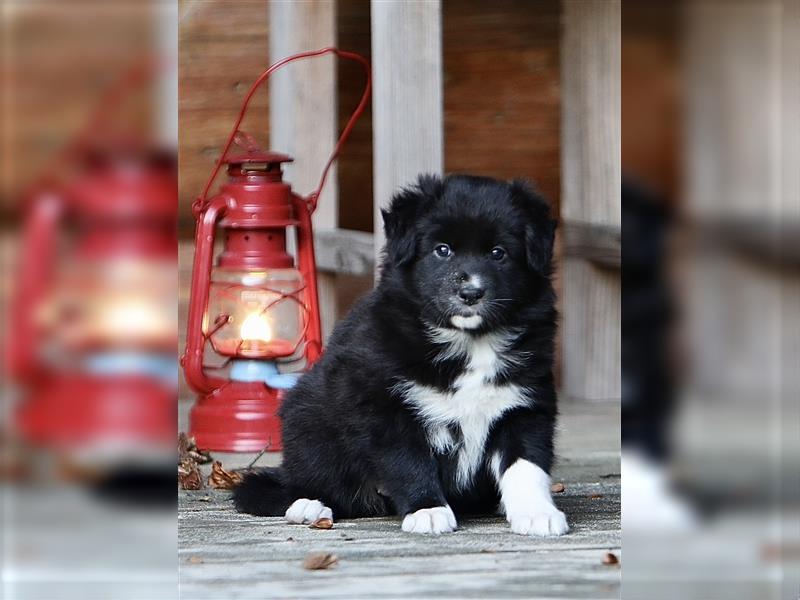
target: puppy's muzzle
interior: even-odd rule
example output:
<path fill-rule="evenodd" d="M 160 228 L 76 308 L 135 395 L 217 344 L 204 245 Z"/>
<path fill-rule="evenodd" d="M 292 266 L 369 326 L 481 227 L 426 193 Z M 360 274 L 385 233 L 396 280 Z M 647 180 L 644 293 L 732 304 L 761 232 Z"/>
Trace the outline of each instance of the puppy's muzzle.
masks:
<path fill-rule="evenodd" d="M 471 306 L 479 302 L 485 294 L 485 288 L 479 287 L 472 285 L 464 285 L 459 288 L 458 292 L 458 296 L 464 304 Z"/>

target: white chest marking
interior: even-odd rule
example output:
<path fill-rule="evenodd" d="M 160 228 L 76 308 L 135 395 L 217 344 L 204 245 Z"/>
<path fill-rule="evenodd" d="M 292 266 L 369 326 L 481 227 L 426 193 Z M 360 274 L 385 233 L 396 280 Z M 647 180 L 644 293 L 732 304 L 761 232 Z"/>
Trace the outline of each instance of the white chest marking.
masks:
<path fill-rule="evenodd" d="M 529 400 L 529 391 L 513 384 L 496 385 L 493 380 L 511 361 L 504 353 L 516 337 L 514 331 L 473 338 L 466 334 L 449 330 L 432 330 L 432 336 L 447 336 L 444 354 L 437 357 L 434 361 L 449 357 L 462 356 L 466 358 L 466 368 L 447 392 L 411 381 L 402 381 L 394 388 L 402 393 L 403 400 L 417 412 L 424 422 L 429 443 L 434 450 L 440 453 L 457 452 L 456 484 L 463 488 L 469 483 L 483 459 L 485 443 L 492 424 L 505 412 L 512 408 L 526 404 Z M 457 426 L 462 434 L 459 444 L 451 433 L 452 426 Z"/>

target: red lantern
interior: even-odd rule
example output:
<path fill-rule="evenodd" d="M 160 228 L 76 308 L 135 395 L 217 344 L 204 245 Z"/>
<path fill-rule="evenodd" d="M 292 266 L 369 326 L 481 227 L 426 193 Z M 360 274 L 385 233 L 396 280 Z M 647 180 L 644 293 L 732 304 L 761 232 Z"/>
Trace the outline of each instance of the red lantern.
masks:
<path fill-rule="evenodd" d="M 177 196 L 174 160 L 132 145 L 80 152 L 78 169 L 68 182 L 44 186 L 31 196 L 24 225 L 20 269 L 6 344 L 11 372 L 25 390 L 15 420 L 23 437 L 35 443 L 65 450 L 114 447 L 171 448 L 174 444 L 176 389 L 169 377 L 170 356 L 174 356 L 177 328 L 170 318 L 174 314 Z"/>
<path fill-rule="evenodd" d="M 185 355 L 181 358 L 187 383 L 200 395 L 190 414 L 190 434 L 201 448 L 231 452 L 276 451 L 281 449 L 280 424 L 277 414 L 283 389 L 291 387 L 299 373 L 320 358 L 322 345 L 311 217 L 329 169 L 367 103 L 370 89 L 369 65 L 362 56 L 332 48 L 290 56 L 269 67 L 252 85 L 214 171 L 194 207 L 197 226 Z M 360 63 L 368 74 L 364 93 L 325 166 L 317 190 L 305 198 L 295 194 L 283 180 L 281 165 L 293 159 L 282 154 L 261 151 L 239 128 L 255 91 L 273 72 L 292 61 L 328 54 Z M 228 178 L 214 198 L 206 197 L 222 165 L 226 165 Z M 297 265 L 287 250 L 287 234 L 292 228 L 295 232 Z M 227 156 L 234 141 L 245 150 L 239 155 Z M 215 242 L 220 237 L 223 248 L 214 265 Z M 215 356 L 217 364 L 206 364 L 206 354 Z"/>

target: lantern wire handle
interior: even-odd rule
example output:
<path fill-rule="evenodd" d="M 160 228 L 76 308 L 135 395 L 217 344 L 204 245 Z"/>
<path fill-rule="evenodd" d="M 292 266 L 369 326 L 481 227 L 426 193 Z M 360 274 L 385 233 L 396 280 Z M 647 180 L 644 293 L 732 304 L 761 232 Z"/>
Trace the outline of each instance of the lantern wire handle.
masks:
<path fill-rule="evenodd" d="M 251 100 L 258 88 L 277 70 L 294 61 L 330 54 L 334 54 L 340 58 L 351 60 L 361 64 L 364 69 L 366 77 L 366 82 L 360 101 L 345 126 L 322 172 L 317 188 L 308 197 L 309 212 L 314 212 L 319 197 L 326 182 L 329 170 L 352 131 L 356 122 L 365 110 L 371 91 L 371 79 L 370 66 L 367 60 L 359 54 L 342 50 L 332 47 L 328 47 L 317 50 L 299 53 L 285 58 L 273 64 L 260 75 L 252 85 L 245 97 L 235 123 L 227 139 L 220 157 L 216 162 L 215 166 L 201 194 L 197 200 L 196 209 L 204 208 L 208 194 L 215 180 L 231 146 L 234 142 Z"/>

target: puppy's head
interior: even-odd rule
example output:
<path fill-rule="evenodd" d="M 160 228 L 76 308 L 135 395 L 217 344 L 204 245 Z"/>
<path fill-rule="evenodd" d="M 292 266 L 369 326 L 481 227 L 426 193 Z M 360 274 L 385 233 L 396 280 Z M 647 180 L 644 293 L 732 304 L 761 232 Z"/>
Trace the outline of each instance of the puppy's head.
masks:
<path fill-rule="evenodd" d="M 548 204 L 527 185 L 519 181 L 508 183 L 487 178 L 456 175 L 442 179 L 432 176 L 422 176 L 415 186 L 406 189 L 394 197 L 389 208 L 383 212 L 387 242 L 384 263 L 384 273 L 394 286 L 400 285 L 419 305 L 422 317 L 430 325 L 482 333 L 513 322 L 520 308 L 530 301 L 536 289 L 549 284 L 555 221 L 551 218 Z"/>

